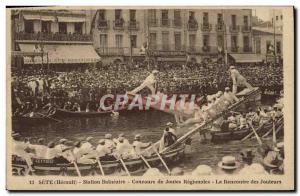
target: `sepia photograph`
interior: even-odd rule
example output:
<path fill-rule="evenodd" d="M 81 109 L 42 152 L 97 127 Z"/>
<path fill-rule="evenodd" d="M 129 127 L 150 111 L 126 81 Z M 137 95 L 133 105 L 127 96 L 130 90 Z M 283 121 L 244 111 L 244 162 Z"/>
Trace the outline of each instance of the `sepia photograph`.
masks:
<path fill-rule="evenodd" d="M 7 67 L 7 109 L 7 135 L 7 189 L 12 190 L 294 190 L 294 64 L 294 7 L 175 7 L 55 7 L 23 7 L 7 8 Z"/>

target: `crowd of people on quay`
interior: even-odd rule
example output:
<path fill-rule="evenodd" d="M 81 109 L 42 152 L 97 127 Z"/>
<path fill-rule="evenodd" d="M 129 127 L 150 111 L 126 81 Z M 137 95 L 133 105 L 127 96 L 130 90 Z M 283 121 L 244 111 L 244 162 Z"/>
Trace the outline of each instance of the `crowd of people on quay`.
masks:
<path fill-rule="evenodd" d="M 101 68 L 93 68 L 82 71 L 59 72 L 40 70 L 27 70 L 12 76 L 12 96 L 13 112 L 23 114 L 36 109 L 40 109 L 45 105 L 50 102 L 61 108 L 65 107 L 67 103 L 72 105 L 67 107 L 73 109 L 73 105 L 80 105 L 79 110 L 84 111 L 89 102 L 89 110 L 97 111 L 97 105 L 101 97 L 106 94 L 125 94 L 127 90 L 139 85 L 141 82 L 149 73 L 145 67 L 145 64 L 139 63 L 133 66 L 111 64 L 102 66 Z M 188 65 L 157 64 L 155 68 L 160 72 L 158 77 L 159 83 L 157 90 L 166 94 L 188 93 L 199 94 L 199 96 L 211 94 L 226 87 L 231 85 L 232 82 L 229 77 L 228 69 L 225 65 L 212 63 L 204 65 L 198 64 L 192 66 Z M 282 65 L 260 65 L 238 66 L 240 73 L 246 77 L 248 82 L 253 86 L 258 86 L 262 91 L 269 90 L 279 93 L 283 86 Z"/>

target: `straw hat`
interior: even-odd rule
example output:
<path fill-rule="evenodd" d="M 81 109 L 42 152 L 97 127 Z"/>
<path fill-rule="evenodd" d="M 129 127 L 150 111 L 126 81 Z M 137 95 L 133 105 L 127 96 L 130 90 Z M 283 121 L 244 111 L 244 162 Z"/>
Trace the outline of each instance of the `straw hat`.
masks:
<path fill-rule="evenodd" d="M 155 74 L 160 72 L 157 70 L 153 70 L 152 73 Z"/>
<path fill-rule="evenodd" d="M 89 142 L 89 141 L 93 139 L 94 138 L 90 136 L 86 138 L 85 141 Z"/>
<path fill-rule="evenodd" d="M 218 167 L 219 167 L 225 170 L 232 170 L 236 169 L 240 167 L 240 162 L 237 161 L 235 157 L 231 156 L 224 156 L 220 162 L 218 163 Z"/>
<path fill-rule="evenodd" d="M 235 66 L 230 66 L 230 69 L 235 69 Z"/>
<path fill-rule="evenodd" d="M 173 124 L 172 122 L 169 122 L 165 125 L 170 126 L 174 125 Z"/>
<path fill-rule="evenodd" d="M 141 134 L 137 134 L 137 136 L 136 134 L 134 138 L 136 139 L 140 139 L 141 138 Z"/>
<path fill-rule="evenodd" d="M 196 169 L 193 171 L 191 175 L 194 176 L 208 175 L 212 175 L 212 168 L 210 166 L 206 165 L 198 165 Z"/>
<path fill-rule="evenodd" d="M 112 134 L 105 134 L 104 138 L 107 139 L 111 139 L 112 138 Z"/>
<path fill-rule="evenodd" d="M 174 176 L 183 175 L 184 173 L 183 169 L 179 167 L 176 167 L 171 170 L 171 175 Z"/>
<path fill-rule="evenodd" d="M 97 142 L 100 144 L 105 144 L 105 140 L 103 139 L 101 139 Z"/>
<path fill-rule="evenodd" d="M 68 140 L 64 138 L 63 138 L 59 140 L 60 145 L 61 144 L 66 142 Z"/>
<path fill-rule="evenodd" d="M 158 170 L 160 169 L 154 168 L 149 168 L 144 174 L 143 176 L 146 176 L 151 177 L 149 176 L 154 177 L 158 177 L 165 176 Z"/>

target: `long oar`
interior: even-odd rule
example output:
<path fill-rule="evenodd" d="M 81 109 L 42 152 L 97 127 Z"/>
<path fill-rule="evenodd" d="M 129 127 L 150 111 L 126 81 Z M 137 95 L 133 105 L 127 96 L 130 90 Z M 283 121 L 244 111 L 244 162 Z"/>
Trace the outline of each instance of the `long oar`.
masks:
<path fill-rule="evenodd" d="M 255 130 L 252 125 L 252 123 L 248 123 L 250 126 L 258 142 L 260 146 L 262 146 L 262 142 Z"/>
<path fill-rule="evenodd" d="M 97 162 L 99 167 L 102 175 L 105 176 L 105 175 L 101 162 L 99 157 L 97 160 Z"/>
<path fill-rule="evenodd" d="M 273 125 L 273 143 L 275 146 L 277 142 L 276 141 L 276 135 L 275 124 L 275 120 L 274 118 L 272 123 Z"/>
<path fill-rule="evenodd" d="M 79 177 L 81 177 L 81 173 L 76 162 L 77 161 L 73 161 L 73 164 Z"/>
<path fill-rule="evenodd" d="M 63 122 L 63 121 L 53 118 L 38 112 L 36 112 L 36 113 L 41 115 L 45 117 L 55 121 L 58 122 Z"/>
<path fill-rule="evenodd" d="M 140 157 L 144 162 L 148 168 L 151 168 L 150 164 L 148 162 L 143 155 L 139 155 Z"/>
<path fill-rule="evenodd" d="M 132 176 L 131 175 L 129 171 L 122 158 L 120 156 L 119 161 L 120 161 L 128 176 Z"/>
<path fill-rule="evenodd" d="M 170 170 L 165 162 L 161 156 L 157 151 L 153 145 L 152 147 L 154 151 L 158 156 L 161 161 L 166 169 L 169 175 L 170 174 L 171 174 Z"/>
<path fill-rule="evenodd" d="M 241 140 L 242 142 L 246 140 L 251 137 L 254 133 L 255 132 L 252 132 L 250 133 Z M 261 129 L 265 124 L 265 123 L 261 124 L 256 130 L 257 131 Z"/>

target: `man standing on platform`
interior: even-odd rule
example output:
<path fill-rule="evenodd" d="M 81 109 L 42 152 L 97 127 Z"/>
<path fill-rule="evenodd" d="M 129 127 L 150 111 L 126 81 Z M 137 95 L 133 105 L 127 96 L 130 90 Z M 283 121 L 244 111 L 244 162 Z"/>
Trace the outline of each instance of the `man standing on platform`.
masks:
<path fill-rule="evenodd" d="M 237 92 L 237 87 L 240 86 L 245 86 L 249 89 L 252 90 L 253 88 L 247 81 L 239 72 L 240 71 L 236 70 L 234 66 L 230 66 L 230 71 L 229 69 L 233 83 L 233 87 L 232 90 L 233 94 L 236 94 Z"/>
<path fill-rule="evenodd" d="M 151 90 L 151 94 L 154 95 L 156 94 L 156 85 L 157 81 L 156 80 L 157 74 L 160 72 L 156 70 L 153 70 L 151 74 L 146 78 L 142 84 L 130 92 L 128 93 L 132 94 L 136 94 L 137 93 L 146 87 L 147 87 Z"/>

